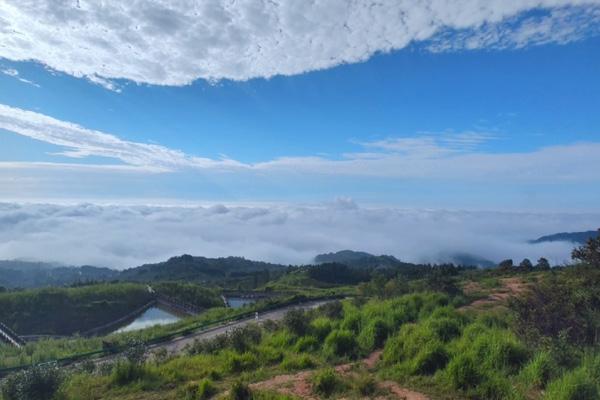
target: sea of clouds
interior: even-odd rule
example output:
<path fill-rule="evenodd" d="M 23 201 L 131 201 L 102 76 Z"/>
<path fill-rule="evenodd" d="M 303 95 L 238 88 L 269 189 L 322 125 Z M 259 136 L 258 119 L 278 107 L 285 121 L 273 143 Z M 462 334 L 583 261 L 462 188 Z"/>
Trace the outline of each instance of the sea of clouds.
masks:
<path fill-rule="evenodd" d="M 573 244 L 558 242 L 532 245 L 527 240 L 555 232 L 595 229 L 600 221 L 600 214 L 537 213 L 412 209 L 383 207 L 373 208 L 362 207 L 349 200 L 340 199 L 334 202 L 312 205 L 228 206 L 220 204 L 209 206 L 139 206 L 83 204 L 71 205 L 0 203 L 0 259 L 20 259 L 58 262 L 73 265 L 87 264 L 117 268 L 133 267 L 147 262 L 156 262 L 185 253 L 210 257 L 227 256 L 242 256 L 251 259 L 289 264 L 310 263 L 316 254 L 347 249 L 360 250 L 378 254 L 390 254 L 409 262 L 441 262 L 450 253 L 469 253 L 495 261 L 513 257 L 517 262 L 526 256 L 534 260 L 543 255 L 557 264 L 568 261 Z"/>

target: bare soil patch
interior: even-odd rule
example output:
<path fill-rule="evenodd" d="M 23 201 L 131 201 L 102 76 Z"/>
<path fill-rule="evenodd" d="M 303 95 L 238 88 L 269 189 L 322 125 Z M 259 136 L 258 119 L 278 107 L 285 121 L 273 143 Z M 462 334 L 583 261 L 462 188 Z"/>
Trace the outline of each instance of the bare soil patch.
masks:
<path fill-rule="evenodd" d="M 527 291 L 528 289 L 528 284 L 518 277 L 500 278 L 501 285 L 500 287 L 492 290 L 487 297 L 475 301 L 468 305 L 460 308 L 462 310 L 492 308 L 499 306 L 504 306 L 509 298 L 518 296 Z M 475 293 L 482 290 L 481 286 L 476 282 L 468 282 L 463 288 L 463 290 L 466 294 Z"/>
<path fill-rule="evenodd" d="M 311 378 L 314 371 L 304 371 L 294 374 L 280 375 L 264 381 L 249 385 L 253 389 L 258 389 L 274 391 L 282 394 L 296 396 L 304 399 L 313 400 L 319 399 L 319 396 L 312 392 Z M 389 381 L 377 383 L 380 388 L 389 393 L 384 396 L 376 396 L 377 400 L 391 399 L 408 400 L 431 400 L 423 394 L 402 387 L 395 382 Z M 365 367 L 370 370 L 373 369 L 381 357 L 382 351 L 379 350 L 372 353 L 366 358 L 357 363 L 349 363 L 337 365 L 335 368 L 336 372 L 342 376 L 350 376 L 357 373 L 352 370 L 357 367 Z"/>

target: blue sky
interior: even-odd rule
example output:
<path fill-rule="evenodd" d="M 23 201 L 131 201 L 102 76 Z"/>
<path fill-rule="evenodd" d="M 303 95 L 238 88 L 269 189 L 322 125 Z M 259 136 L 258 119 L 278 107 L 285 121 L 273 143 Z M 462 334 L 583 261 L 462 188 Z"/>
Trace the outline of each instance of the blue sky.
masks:
<path fill-rule="evenodd" d="M 30 8 L 9 0 L 0 13 L 21 36 L 0 33 L 6 46 L 0 50 L 0 181 L 0 199 L 46 201 L 187 202 L 310 203 L 350 197 L 360 204 L 379 204 L 408 207 L 487 209 L 597 211 L 600 198 L 597 171 L 600 165 L 600 47 L 598 2 L 551 2 L 539 8 L 537 2 L 492 2 L 480 8 L 474 0 L 458 3 L 456 16 L 419 0 L 413 5 L 442 15 L 398 21 L 389 16 L 402 11 L 394 2 L 380 2 L 388 11 L 364 13 L 358 3 L 331 2 L 314 9 L 270 9 L 258 0 L 247 7 L 262 4 L 262 10 L 202 10 L 206 23 L 200 27 L 185 19 L 187 13 L 161 1 L 149 2 L 146 9 L 134 14 L 123 8 L 121 18 L 144 28 L 138 37 L 116 26 L 90 3 L 79 8 L 66 4 L 64 10 Z M 260 30 L 261 23 L 276 17 L 284 36 Z M 176 32 L 195 34 L 202 28 L 198 43 L 184 47 Z M 327 11 L 338 17 L 351 33 L 328 26 Z M 209 25 L 227 15 L 230 32 Z M 37 18 L 32 28 L 23 21 L 34 14 Z M 251 39 L 236 37 L 238 31 L 245 32 Z M 321 40 L 319 47 L 310 38 Z"/>

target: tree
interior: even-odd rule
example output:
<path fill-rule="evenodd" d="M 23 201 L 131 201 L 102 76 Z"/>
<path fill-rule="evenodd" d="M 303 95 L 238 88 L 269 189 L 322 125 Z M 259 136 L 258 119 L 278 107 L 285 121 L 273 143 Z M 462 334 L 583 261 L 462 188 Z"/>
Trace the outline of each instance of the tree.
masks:
<path fill-rule="evenodd" d="M 542 257 L 537 261 L 536 267 L 537 269 L 544 270 L 549 270 L 551 267 L 548 260 L 546 258 Z"/>
<path fill-rule="evenodd" d="M 600 229 L 598 229 L 598 234 L 596 238 L 592 238 L 588 239 L 587 243 L 577 248 L 572 251 L 572 259 L 585 263 L 597 268 L 600 268 Z"/>
<path fill-rule="evenodd" d="M 528 270 L 533 268 L 533 265 L 531 261 L 527 258 L 524 258 L 519 265 L 519 267 L 524 269 Z"/>
<path fill-rule="evenodd" d="M 513 268 L 514 264 L 512 259 L 508 259 L 501 261 L 499 264 L 499 269 L 504 270 L 509 270 Z"/>

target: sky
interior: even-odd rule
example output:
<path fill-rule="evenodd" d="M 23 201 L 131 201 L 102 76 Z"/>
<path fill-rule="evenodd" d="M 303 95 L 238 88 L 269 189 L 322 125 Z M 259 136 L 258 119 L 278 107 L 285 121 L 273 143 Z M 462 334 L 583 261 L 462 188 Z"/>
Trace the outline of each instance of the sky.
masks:
<path fill-rule="evenodd" d="M 443 215 L 442 231 L 457 229 L 452 220 L 464 221 L 461 231 L 468 232 L 472 213 L 484 213 L 487 231 L 499 240 L 480 252 L 496 260 L 504 244 L 519 257 L 529 252 L 505 240 L 521 241 L 556 230 L 597 229 L 600 208 L 600 0 L 406 0 L 224 1 L 96 1 L 4 0 L 0 5 L 0 201 L 7 209 L 0 214 L 6 241 L 0 243 L 0 258 L 50 258 L 54 261 L 86 263 L 85 254 L 97 254 L 93 261 L 121 266 L 157 259 L 181 251 L 214 255 L 245 255 L 272 261 L 305 262 L 311 253 L 348 247 L 383 252 L 418 261 L 451 250 L 438 248 L 446 239 L 413 252 L 405 245 L 405 213 Z M 37 255 L 42 236 L 58 250 L 57 239 L 67 248 L 76 238 L 59 238 L 69 230 L 56 231 L 62 220 L 24 229 L 25 220 L 13 214 L 38 215 L 41 205 L 107 222 L 117 206 L 125 216 L 133 209 L 138 217 L 120 225 L 97 223 L 106 230 L 126 228 L 135 234 L 144 224 L 157 228 L 156 215 L 177 213 L 177 220 L 195 206 L 199 226 L 214 231 L 206 210 L 222 207 L 233 215 L 249 209 L 270 215 L 304 216 L 281 231 L 297 238 L 282 244 L 279 238 L 233 248 L 225 244 L 236 242 L 236 218 L 220 221 L 229 228 L 201 245 L 169 245 L 161 253 L 142 252 L 134 246 L 119 250 L 110 243 L 98 244 L 95 250 L 71 258 L 62 253 Z M 295 242 L 327 223 L 331 206 L 342 204 L 353 228 L 344 230 L 338 220 L 335 230 L 306 248 Z M 383 213 L 399 224 L 393 230 L 362 214 Z M 507 215 L 519 228 L 509 234 L 496 228 Z M 416 236 L 426 242 L 436 229 L 426 223 Z M 251 217 L 253 224 L 247 235 L 259 236 L 264 222 Z M 568 258 L 568 249 L 548 250 L 558 262 Z M 455 251 L 473 251 L 466 233 Z M 374 230 L 374 237 L 363 243 L 359 231 Z M 88 215 L 91 204 L 103 211 Z M 400 239 L 392 244 L 383 238 L 389 235 Z M 297 209 L 315 212 L 311 218 Z"/>

